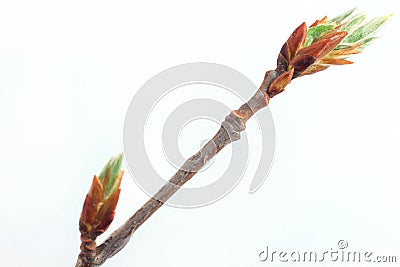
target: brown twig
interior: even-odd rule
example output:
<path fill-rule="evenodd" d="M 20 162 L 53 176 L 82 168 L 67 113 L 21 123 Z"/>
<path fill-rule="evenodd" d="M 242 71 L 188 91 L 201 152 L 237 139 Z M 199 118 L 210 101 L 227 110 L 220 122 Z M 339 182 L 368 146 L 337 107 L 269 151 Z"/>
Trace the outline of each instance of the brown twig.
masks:
<path fill-rule="evenodd" d="M 251 97 L 249 101 L 241 106 L 238 110 L 233 110 L 223 121 L 219 130 L 210 141 L 184 163 L 181 169 L 176 172 L 167 183 L 130 218 L 119 228 L 113 233 L 100 245 L 96 249 L 95 257 L 92 266 L 100 266 L 109 258 L 110 258 L 120 251 L 128 242 L 132 234 L 183 185 L 188 181 L 213 157 L 226 146 L 232 142 L 240 139 L 240 132 L 245 130 L 245 125 L 248 119 L 255 113 L 269 104 L 270 97 L 267 91 L 271 84 L 280 74 L 276 71 L 268 71 L 265 76 L 262 84 L 255 94 Z M 80 254 L 75 267 L 83 267 L 84 263 Z"/>
<path fill-rule="evenodd" d="M 326 17 L 313 23 L 312 27 L 325 24 L 326 30 L 321 32 L 314 29 L 310 33 L 305 23 L 301 24 L 292 34 L 282 47 L 278 57 L 276 70 L 268 71 L 260 87 L 247 103 L 243 104 L 238 110 L 234 110 L 226 116 L 219 130 L 211 140 L 201 148 L 199 152 L 190 157 L 170 180 L 129 219 L 100 245 L 95 247 L 95 237 L 87 238 L 90 233 L 104 232 L 113 218 L 114 211 L 118 197 L 115 191 L 116 199 L 108 201 L 108 213 L 100 212 L 99 206 L 93 205 L 85 205 L 81 216 L 82 250 L 75 267 L 91 267 L 102 265 L 107 259 L 112 257 L 122 249 L 128 242 L 132 234 L 183 185 L 193 177 L 206 163 L 228 144 L 240 139 L 240 132 L 244 131 L 247 120 L 255 113 L 268 105 L 271 98 L 282 92 L 292 79 L 322 71 L 332 65 L 339 65 L 353 63 L 343 58 L 358 53 L 373 39 L 370 35 L 390 18 L 390 15 L 374 19 L 355 30 L 353 34 L 348 36 L 345 19 L 351 15 L 354 10 L 349 11 L 335 18 L 328 23 Z M 102 200 L 95 192 L 93 184 L 87 198 L 97 200 L 92 203 L 102 203 L 108 199 Z M 105 183 L 104 178 L 96 184 Z M 346 41 L 346 45 L 339 45 L 344 40 Z M 351 19 L 356 20 L 357 15 Z"/>

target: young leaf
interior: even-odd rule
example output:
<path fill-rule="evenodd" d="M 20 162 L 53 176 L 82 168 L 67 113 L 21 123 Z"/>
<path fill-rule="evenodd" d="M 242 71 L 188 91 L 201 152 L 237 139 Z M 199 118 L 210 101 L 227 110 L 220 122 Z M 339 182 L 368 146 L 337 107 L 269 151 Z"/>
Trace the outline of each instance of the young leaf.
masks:
<path fill-rule="evenodd" d="M 115 188 L 114 185 L 118 176 L 119 170 L 121 166 L 123 158 L 123 154 L 122 153 L 113 158 L 111 158 L 105 166 L 99 176 L 99 178 L 103 185 L 105 197 L 106 199 L 112 192 L 112 188 Z"/>
<path fill-rule="evenodd" d="M 334 50 L 334 51 L 338 50 L 349 49 L 354 46 L 354 44 L 348 43 L 343 43 L 343 42 L 337 46 Z"/>
<path fill-rule="evenodd" d="M 360 53 L 361 52 L 361 48 L 359 48 L 363 45 L 360 43 L 355 45 L 354 45 L 350 47 L 345 48 L 337 50 L 334 50 L 327 55 L 327 57 L 331 57 L 346 56 Z"/>
<path fill-rule="evenodd" d="M 326 24 L 327 20 L 327 16 L 324 17 L 320 20 L 316 20 L 311 26 L 310 24 L 310 28 L 321 24 Z"/>
<path fill-rule="evenodd" d="M 341 65 L 352 64 L 354 63 L 350 61 L 345 59 L 337 58 L 324 58 L 319 61 L 320 64 L 335 65 Z"/>
<path fill-rule="evenodd" d="M 99 178 L 101 182 L 103 182 L 106 176 L 106 175 L 110 168 L 113 158 L 111 158 L 103 168 L 99 176 L 97 177 Z"/>
<path fill-rule="evenodd" d="M 362 48 L 366 47 L 368 45 L 373 41 L 379 38 L 377 37 L 368 37 L 370 38 L 366 38 L 362 40 L 361 39 Z"/>
<path fill-rule="evenodd" d="M 320 38 L 326 33 L 334 29 L 336 25 L 332 24 L 322 24 L 310 28 L 308 29 L 305 44 L 304 42 L 304 47 L 311 45 L 314 41 L 319 39 Z"/>
<path fill-rule="evenodd" d="M 118 182 L 116 180 L 118 176 L 119 171 L 122 163 L 123 158 L 123 154 L 121 153 L 115 157 L 111 165 L 110 172 L 110 176 L 111 178 L 109 182 L 106 186 L 106 199 L 112 192 L 112 190 L 114 183 Z"/>
<path fill-rule="evenodd" d="M 315 42 L 309 46 L 301 49 L 298 53 L 297 56 L 307 55 L 311 56 L 316 60 L 317 60 L 323 57 L 331 51 L 346 37 L 347 33 L 345 32 L 331 32 L 333 33 L 328 33 L 324 35 L 322 39 Z"/>
<path fill-rule="evenodd" d="M 354 43 L 358 41 L 368 37 L 374 33 L 390 19 L 392 15 L 387 15 L 389 16 L 378 17 L 368 22 L 364 25 L 358 28 L 352 33 L 344 40 L 345 42 Z"/>
<path fill-rule="evenodd" d="M 356 9 L 357 8 L 354 8 L 350 10 L 332 19 L 328 21 L 328 23 L 332 23 L 336 22 L 340 23 L 341 22 L 351 15 Z"/>
<path fill-rule="evenodd" d="M 326 66 L 315 64 L 313 65 L 312 65 L 300 74 L 300 76 L 309 75 L 314 74 L 314 73 L 322 71 L 330 67 L 328 66 Z"/>
<path fill-rule="evenodd" d="M 278 56 L 277 65 L 279 69 L 286 70 L 288 66 L 288 62 L 294 57 L 298 50 L 302 47 L 306 37 L 307 33 L 307 27 L 305 23 L 303 22 L 300 26 L 296 28 L 282 47 L 280 52 Z"/>
<path fill-rule="evenodd" d="M 360 26 L 362 22 L 366 19 L 366 15 L 364 13 L 360 13 L 351 18 L 342 29 L 350 34 L 351 33 Z"/>

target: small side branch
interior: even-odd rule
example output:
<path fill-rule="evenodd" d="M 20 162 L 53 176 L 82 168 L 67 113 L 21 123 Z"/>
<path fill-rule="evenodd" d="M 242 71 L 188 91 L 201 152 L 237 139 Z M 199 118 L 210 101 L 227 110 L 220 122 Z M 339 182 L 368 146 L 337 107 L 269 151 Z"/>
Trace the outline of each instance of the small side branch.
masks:
<path fill-rule="evenodd" d="M 211 140 L 207 143 L 195 154 L 187 160 L 183 165 L 159 191 L 150 199 L 130 218 L 120 227 L 116 230 L 100 245 L 96 249 L 95 258 L 92 266 L 101 266 L 107 259 L 112 257 L 120 251 L 129 241 L 133 233 L 156 211 L 175 193 L 188 181 L 212 158 L 227 145 L 240 139 L 240 132 L 244 131 L 247 120 L 259 110 L 267 106 L 269 103 L 270 98 L 267 91 L 271 83 L 275 80 L 279 73 L 275 71 L 268 71 L 261 86 L 251 98 L 237 110 L 233 110 L 230 114 L 226 116 L 218 131 Z M 84 267 L 83 254 L 80 254 L 75 267 Z"/>
<path fill-rule="evenodd" d="M 355 54 L 360 53 L 370 42 L 376 39 L 375 32 L 387 22 L 393 15 L 388 15 L 375 18 L 365 23 L 363 19 L 360 20 L 360 15 L 350 16 L 356 10 L 353 9 L 328 21 L 326 16 L 322 20 L 317 20 L 308 28 L 304 22 L 294 30 L 282 47 L 277 59 L 277 68 L 267 72 L 260 87 L 247 103 L 243 104 L 238 110 L 233 110 L 222 123 L 220 128 L 213 138 L 194 155 L 190 157 L 168 182 L 127 221 L 99 246 L 95 246 L 95 238 L 106 230 L 113 217 L 116 204 L 118 200 L 121 173 L 111 179 L 116 186 L 104 186 L 111 181 L 104 170 L 98 179 L 95 175 L 89 194 L 86 198 L 80 222 L 80 228 L 82 236 L 82 250 L 75 267 L 84 267 L 99 266 L 122 249 L 127 243 L 134 232 L 183 185 L 195 175 L 207 162 L 226 146 L 240 138 L 240 133 L 245 130 L 246 121 L 259 110 L 267 106 L 271 98 L 284 91 L 285 87 L 295 78 L 316 73 L 324 70 L 333 65 L 344 65 L 353 63 L 345 58 Z M 119 160 L 112 160 L 108 166 L 121 164 Z M 103 191 L 105 187 L 107 191 L 113 188 L 113 192 Z M 104 212 L 100 207 L 108 207 Z M 103 197 L 112 194 L 112 197 Z"/>

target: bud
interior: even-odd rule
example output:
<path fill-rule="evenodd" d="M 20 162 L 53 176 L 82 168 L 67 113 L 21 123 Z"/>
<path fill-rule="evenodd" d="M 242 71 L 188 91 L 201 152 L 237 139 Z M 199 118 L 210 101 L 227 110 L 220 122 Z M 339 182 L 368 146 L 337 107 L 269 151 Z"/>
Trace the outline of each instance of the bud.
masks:
<path fill-rule="evenodd" d="M 326 69 L 332 65 L 341 65 L 352 64 L 348 57 L 359 53 L 369 44 L 377 38 L 373 36 L 393 15 L 389 15 L 375 18 L 365 23 L 366 15 L 362 13 L 349 17 L 354 13 L 355 9 L 351 10 L 330 20 L 326 17 L 315 21 L 308 29 L 304 22 L 295 30 L 282 47 L 277 62 L 277 73 L 284 73 L 294 68 L 292 79 L 298 77 L 315 73 Z M 276 88 L 270 90 L 275 92 Z"/>
<path fill-rule="evenodd" d="M 123 159 L 123 153 L 114 158 L 111 158 L 104 168 L 99 176 L 94 175 L 90 189 L 87 195 L 83 206 L 79 223 L 79 229 L 81 233 L 81 239 L 82 243 L 81 248 L 82 252 L 86 257 L 88 259 L 93 260 L 94 252 L 96 248 L 96 238 L 107 230 L 113 220 L 120 193 L 120 186 L 123 174 L 123 171 L 120 171 L 120 167 Z"/>
<path fill-rule="evenodd" d="M 294 58 L 298 51 L 303 45 L 306 39 L 307 29 L 306 23 L 302 23 L 291 35 L 289 38 L 282 47 L 280 52 L 278 56 L 277 65 L 277 71 L 287 71 L 289 66 L 289 62 Z"/>
<path fill-rule="evenodd" d="M 287 71 L 283 73 L 274 80 L 271 84 L 269 88 L 268 93 L 269 97 L 271 98 L 276 95 L 282 92 L 287 85 L 289 84 L 292 79 L 294 71 L 293 67 L 290 71 Z"/>

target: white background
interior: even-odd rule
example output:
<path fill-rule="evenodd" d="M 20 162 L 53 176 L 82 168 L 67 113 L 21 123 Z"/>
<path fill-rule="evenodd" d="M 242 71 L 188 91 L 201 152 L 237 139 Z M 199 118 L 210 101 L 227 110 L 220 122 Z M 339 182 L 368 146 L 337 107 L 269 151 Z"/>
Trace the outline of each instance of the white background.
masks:
<path fill-rule="evenodd" d="M 258 253 L 267 246 L 276 250 L 330 250 L 341 239 L 348 240 L 350 249 L 373 251 L 381 255 L 397 255 L 400 261 L 399 164 L 400 145 L 398 65 L 400 61 L 398 40 L 400 7 L 397 1 L 149 1 L 2 1 L 0 5 L 0 168 L 1 172 L 0 213 L 0 253 L 2 266 L 74 266 L 79 249 L 78 221 L 82 204 L 93 174 L 99 172 L 105 162 L 123 149 L 122 134 L 125 112 L 136 90 L 147 80 L 157 73 L 174 65 L 198 61 L 215 62 L 235 68 L 259 84 L 266 70 L 274 67 L 278 51 L 291 32 L 303 21 L 310 23 L 326 15 L 335 16 L 355 6 L 373 16 L 395 12 L 395 17 L 379 34 L 381 38 L 353 59 L 356 63 L 350 66 L 334 67 L 322 73 L 296 80 L 271 103 L 277 135 L 277 147 L 274 164 L 266 182 L 256 194 L 248 195 L 248 188 L 253 174 L 251 168 L 237 188 L 221 201 L 201 209 L 179 209 L 163 207 L 137 231 L 130 242 L 118 255 L 106 262 L 105 266 L 305 266 L 300 264 L 258 262 Z M 147 198 L 126 172 L 116 218 L 110 230 L 122 224 Z"/>

